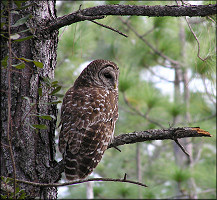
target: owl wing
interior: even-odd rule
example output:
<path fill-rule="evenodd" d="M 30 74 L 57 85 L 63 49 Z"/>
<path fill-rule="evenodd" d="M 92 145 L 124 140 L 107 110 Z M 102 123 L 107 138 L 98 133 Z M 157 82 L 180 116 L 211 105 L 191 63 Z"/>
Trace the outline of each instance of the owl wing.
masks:
<path fill-rule="evenodd" d="M 112 137 L 114 130 L 114 125 L 118 117 L 117 114 L 117 98 L 112 98 L 113 94 L 109 94 L 109 92 L 101 89 L 95 88 L 84 88 L 75 90 L 72 87 L 66 94 L 64 98 L 63 103 L 61 114 L 61 123 L 62 125 L 60 134 L 59 147 L 61 153 L 65 152 L 67 147 L 71 153 L 76 154 L 79 150 L 79 154 L 91 154 L 97 149 L 104 153 L 105 149 L 110 141 Z"/>
<path fill-rule="evenodd" d="M 61 123 L 62 125 L 60 135 L 59 144 L 59 148 L 65 159 L 65 172 L 67 179 L 73 180 L 79 178 L 84 178 L 93 171 L 101 159 L 103 154 L 107 147 L 112 137 L 114 130 L 114 126 L 117 119 L 117 95 L 113 96 L 115 94 L 109 92 L 102 89 L 94 88 L 84 88 L 75 90 L 72 88 L 66 94 L 63 101 L 61 119 Z"/>

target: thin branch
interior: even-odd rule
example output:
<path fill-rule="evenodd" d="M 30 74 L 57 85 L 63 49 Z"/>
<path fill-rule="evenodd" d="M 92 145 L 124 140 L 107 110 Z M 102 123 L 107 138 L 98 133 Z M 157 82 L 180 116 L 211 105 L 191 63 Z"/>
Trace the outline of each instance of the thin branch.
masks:
<path fill-rule="evenodd" d="M 216 105 L 216 102 L 213 100 L 216 99 L 213 95 L 213 98 L 210 93 L 208 91 L 206 82 L 205 77 L 201 75 L 201 77 L 205 90 L 206 93 L 210 101 L 215 105 Z"/>
<path fill-rule="evenodd" d="M 145 32 L 142 36 L 141 34 L 141 37 L 145 37 L 156 29 L 154 28 L 156 27 L 152 27 L 149 31 Z"/>
<path fill-rule="evenodd" d="M 60 187 L 70 185 L 74 185 L 82 183 L 94 181 L 101 182 L 124 182 L 133 184 L 138 185 L 144 187 L 148 187 L 148 186 L 142 183 L 130 180 L 127 180 L 124 175 L 124 178 L 122 179 L 103 178 L 93 178 L 81 180 L 74 181 L 70 181 L 65 183 L 51 183 L 53 184 L 40 183 L 27 181 L 16 179 L 16 182 L 19 183 L 24 183 L 30 185 L 42 187 Z M 3 176 L 2 176 L 4 178 L 8 178 Z"/>
<path fill-rule="evenodd" d="M 112 140 L 111 144 L 107 147 L 110 148 L 114 146 L 118 146 L 127 144 L 131 144 L 135 143 L 140 142 L 155 140 L 163 140 L 167 139 L 176 140 L 180 138 L 193 137 L 211 137 L 210 133 L 198 127 L 178 127 L 178 128 L 158 129 L 152 129 L 144 131 L 137 131 L 130 133 L 126 134 L 122 134 L 114 137 L 113 142 Z"/>
<path fill-rule="evenodd" d="M 148 72 L 149 70 L 152 74 L 153 75 L 161 79 L 162 80 L 163 80 L 170 83 L 174 83 L 174 81 L 169 80 L 157 74 L 150 68 L 148 68 Z M 180 81 L 181 83 L 181 80 Z"/>
<path fill-rule="evenodd" d="M 200 53 L 200 43 L 198 39 L 191 26 L 186 16 L 185 19 L 189 27 L 189 28 L 197 42 L 198 46 L 198 48 L 197 57 L 203 61 L 204 61 L 208 58 L 210 57 L 208 56 L 205 58 L 201 58 Z"/>
<path fill-rule="evenodd" d="M 111 27 L 97 22 L 93 20 L 89 20 L 92 22 L 103 27 L 111 30 L 118 33 L 123 36 L 126 37 L 127 37 L 129 36 L 125 34 L 118 30 Z"/>
<path fill-rule="evenodd" d="M 206 17 L 213 22 L 215 24 L 216 24 L 216 20 L 215 22 L 210 16 Z"/>
<path fill-rule="evenodd" d="M 8 69 L 7 67 L 8 73 L 8 106 L 7 129 L 7 139 L 9 144 L 9 148 L 12 164 L 13 168 L 14 186 L 14 198 L 16 198 L 16 169 L 15 162 L 13 154 L 11 138 L 10 132 L 11 134 L 11 128 L 10 124 L 11 120 L 11 74 L 12 60 L 11 37 L 10 38 L 11 32 L 11 12 L 10 10 L 11 6 L 11 1 L 9 1 L 8 4 L 8 32 L 9 36 L 8 43 L 9 50 Z"/>
<path fill-rule="evenodd" d="M 134 5 L 102 5 L 94 7 L 87 8 L 82 10 L 80 9 L 73 13 L 59 17 L 55 20 L 50 23 L 45 29 L 49 31 L 56 30 L 63 27 L 80 21 L 89 20 L 101 19 L 105 16 L 113 15 L 126 16 L 147 16 L 152 17 L 173 16 L 178 17 L 183 16 L 187 16 L 191 17 L 196 16 L 201 16 L 203 17 L 216 14 L 217 3 L 210 5 L 197 5 L 187 6 L 167 5 L 163 6 L 159 5 L 151 6 L 144 5 L 140 6 Z M 43 32 L 43 30 L 40 31 Z"/>
<path fill-rule="evenodd" d="M 185 149 L 179 142 L 178 139 L 173 140 L 176 142 L 176 143 L 181 149 L 188 157 L 190 160 L 190 155 L 189 154 Z"/>

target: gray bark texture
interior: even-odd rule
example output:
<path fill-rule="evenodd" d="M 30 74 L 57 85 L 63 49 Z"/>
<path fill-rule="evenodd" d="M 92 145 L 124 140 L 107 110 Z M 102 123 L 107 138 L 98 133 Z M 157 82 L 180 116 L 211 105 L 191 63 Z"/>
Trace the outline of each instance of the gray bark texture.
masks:
<path fill-rule="evenodd" d="M 35 182 L 46 183 L 54 182 L 51 177 L 46 177 L 46 171 L 53 165 L 55 153 L 55 148 L 54 135 L 56 120 L 47 120 L 31 115 L 40 113 L 46 115 L 52 115 L 56 116 L 57 112 L 56 106 L 47 105 L 41 103 L 47 103 L 53 101 L 54 97 L 45 92 L 46 90 L 44 82 L 42 80 L 46 77 L 52 79 L 54 78 L 54 71 L 56 64 L 56 52 L 57 48 L 58 30 L 48 34 L 34 35 L 34 31 L 39 27 L 45 27 L 48 22 L 56 18 L 55 7 L 55 1 L 28 1 L 23 6 L 34 3 L 25 9 L 18 10 L 18 12 L 11 12 L 11 16 L 10 20 L 11 25 L 15 24 L 18 20 L 31 13 L 32 18 L 22 25 L 15 27 L 11 27 L 11 34 L 19 32 L 20 38 L 35 35 L 32 39 L 19 42 L 12 42 L 11 49 L 12 57 L 25 58 L 41 62 L 45 65 L 42 69 L 37 67 L 31 62 L 26 63 L 25 69 L 18 69 L 9 66 L 1 68 L 1 144 L 1 175 L 14 178 L 14 170 L 13 166 L 15 165 L 16 174 L 16 178 Z M 29 198 L 55 199 L 57 196 L 57 192 L 56 188 L 42 188 L 19 183 L 19 188 L 24 189 Z M 1 60 L 7 55 L 9 55 L 9 48 L 7 39 L 2 38 Z M 5 9 L 4 15 L 9 16 L 7 8 L 17 9 L 17 7 L 12 1 L 9 6 L 1 3 L 1 10 Z M 45 130 L 39 130 L 38 133 L 28 124 L 45 124 L 48 128 Z M 8 133 L 10 135 L 14 164 L 11 157 L 8 139 Z M 41 87 L 43 92 L 41 96 L 38 95 L 38 87 Z M 12 64 L 18 64 L 18 59 L 12 59 Z M 8 17 L 1 19 L 8 24 Z M 8 115 L 9 108 L 11 115 L 8 122 Z M 29 28 L 32 31 L 20 32 Z M 34 106 L 30 105 L 33 103 L 38 103 Z M 8 28 L 8 25 L 6 25 L 5 32 Z M 25 96 L 30 100 L 23 99 Z M 8 95 L 11 91 L 11 97 Z M 8 123 L 10 128 L 8 129 Z"/>

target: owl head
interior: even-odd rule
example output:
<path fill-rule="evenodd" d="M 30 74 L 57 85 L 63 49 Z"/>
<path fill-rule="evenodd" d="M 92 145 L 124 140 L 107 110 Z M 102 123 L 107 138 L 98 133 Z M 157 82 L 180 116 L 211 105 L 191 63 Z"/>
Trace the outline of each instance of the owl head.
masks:
<path fill-rule="evenodd" d="M 74 87 L 102 87 L 111 90 L 117 90 L 118 86 L 119 69 L 116 64 L 112 62 L 107 60 L 103 60 L 99 59 L 100 60 L 95 60 L 90 63 L 81 73 L 80 75 L 76 80 L 74 84 Z"/>

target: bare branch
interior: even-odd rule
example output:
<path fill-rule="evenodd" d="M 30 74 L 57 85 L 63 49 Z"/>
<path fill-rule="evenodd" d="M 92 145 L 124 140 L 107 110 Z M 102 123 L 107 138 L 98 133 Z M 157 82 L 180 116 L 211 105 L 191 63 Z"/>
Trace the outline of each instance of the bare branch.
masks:
<path fill-rule="evenodd" d="M 210 133 L 197 127 L 177 127 L 179 128 L 159 129 L 154 129 L 143 131 L 136 131 L 132 133 L 117 135 L 119 136 L 115 136 L 112 142 L 108 147 L 109 148 L 113 147 L 114 146 L 118 146 L 122 145 L 135 143 L 140 142 L 155 140 L 163 140 L 167 139 L 176 140 L 179 138 L 194 137 L 211 137 Z"/>
<path fill-rule="evenodd" d="M 174 81 L 169 80 L 157 74 L 150 68 L 146 69 L 152 73 L 152 75 L 153 75 L 161 79 L 162 80 L 163 80 L 170 83 L 174 83 Z M 181 83 L 181 80 L 180 81 Z"/>
<path fill-rule="evenodd" d="M 8 94 L 7 98 L 8 98 L 7 117 L 7 138 L 9 146 L 9 150 L 12 164 L 13 170 L 14 183 L 13 187 L 14 191 L 14 198 L 16 198 L 16 180 L 15 182 L 16 176 L 16 169 L 14 157 L 12 146 L 11 135 L 11 100 L 12 102 L 11 93 L 12 89 L 11 88 L 11 77 L 12 59 L 12 48 L 11 33 L 11 13 L 10 9 L 11 5 L 11 3 L 9 0 L 8 7 L 8 33 L 9 37 L 8 42 L 9 52 L 9 56 L 8 69 L 7 67 L 8 72 L 7 76 L 8 80 Z"/>
<path fill-rule="evenodd" d="M 124 182 L 138 185 L 144 187 L 148 187 L 148 186 L 142 183 L 130 180 L 127 180 L 125 174 L 123 179 L 101 178 L 92 178 L 81 180 L 74 181 L 70 181 L 65 183 L 55 183 L 51 184 L 39 183 L 27 181 L 16 179 L 16 182 L 19 183 L 24 183 L 30 185 L 42 187 L 58 187 L 70 185 L 74 185 L 78 184 L 92 181 L 103 182 Z M 4 178 L 8 178 L 10 177 L 6 177 L 2 176 Z"/>
<path fill-rule="evenodd" d="M 103 27 L 111 30 L 120 34 L 121 35 L 125 36 L 123 37 L 129 37 L 127 35 L 118 30 L 111 27 L 97 22 L 93 20 L 89 20 L 92 22 Z"/>
<path fill-rule="evenodd" d="M 190 155 L 189 154 L 185 149 L 179 142 L 178 139 L 173 140 L 176 142 L 176 143 L 181 149 L 188 157 L 190 160 Z"/>
<path fill-rule="evenodd" d="M 147 16 L 151 17 L 168 16 L 176 16 L 174 17 L 183 16 L 191 16 L 189 17 L 198 16 L 202 16 L 202 17 L 216 14 L 217 3 L 213 5 L 197 5 L 187 6 L 167 5 L 163 6 L 159 5 L 153 6 L 142 5 L 144 6 L 130 5 L 102 5 L 81 10 L 79 10 L 73 13 L 59 17 L 55 20 L 51 22 L 49 26 L 45 28 L 50 31 L 56 30 L 60 28 L 80 21 L 89 20 L 101 19 L 105 16 L 111 15 L 128 16 Z"/>
<path fill-rule="evenodd" d="M 198 39 L 191 26 L 186 16 L 185 18 L 187 23 L 189 27 L 189 28 L 197 42 L 198 46 L 198 50 L 197 57 L 203 61 L 204 61 L 208 58 L 210 57 L 208 56 L 205 58 L 201 58 L 200 53 L 200 43 Z"/>
<path fill-rule="evenodd" d="M 206 80 L 204 76 L 201 75 L 201 78 L 205 89 L 205 93 L 206 93 L 210 101 L 215 105 L 216 105 L 216 103 L 214 99 L 216 99 L 214 95 L 212 96 L 209 92 L 207 88 Z"/>

